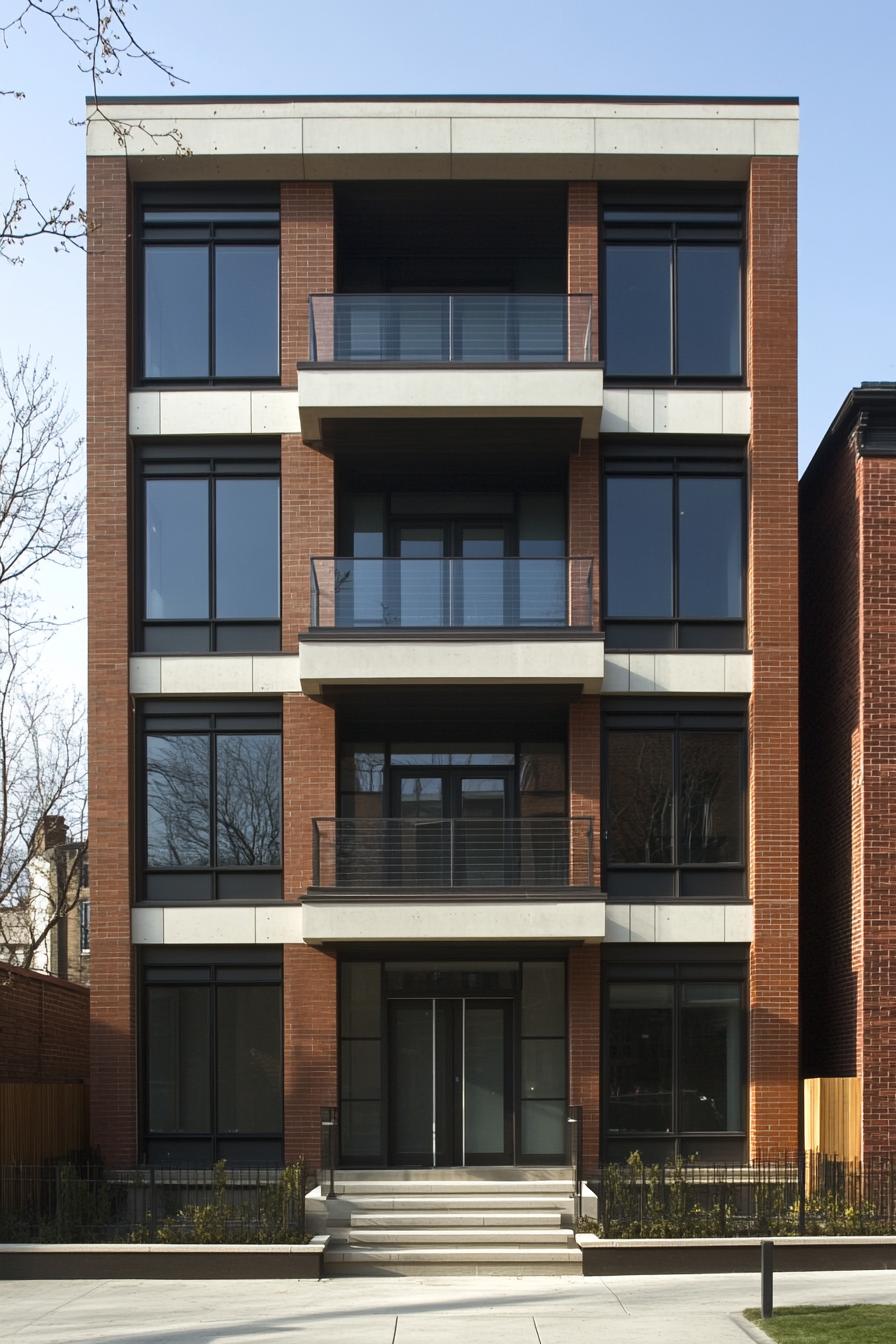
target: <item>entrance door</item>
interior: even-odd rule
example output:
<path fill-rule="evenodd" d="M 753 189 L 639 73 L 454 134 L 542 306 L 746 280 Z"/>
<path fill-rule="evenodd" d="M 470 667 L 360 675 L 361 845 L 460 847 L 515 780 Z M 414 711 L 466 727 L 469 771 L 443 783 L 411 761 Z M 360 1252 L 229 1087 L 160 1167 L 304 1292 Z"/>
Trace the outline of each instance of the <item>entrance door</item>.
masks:
<path fill-rule="evenodd" d="M 505 1164 L 513 1161 L 512 1001 L 437 998 L 433 999 L 392 999 L 388 1004 L 389 1162 L 395 1168 L 477 1164 Z"/>

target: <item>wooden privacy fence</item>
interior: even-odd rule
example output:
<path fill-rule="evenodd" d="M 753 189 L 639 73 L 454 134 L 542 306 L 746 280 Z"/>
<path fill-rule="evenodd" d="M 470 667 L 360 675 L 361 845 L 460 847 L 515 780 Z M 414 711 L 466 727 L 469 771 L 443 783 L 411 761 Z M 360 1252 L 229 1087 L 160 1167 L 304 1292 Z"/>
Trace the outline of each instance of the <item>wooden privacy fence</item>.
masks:
<path fill-rule="evenodd" d="M 19 1163 L 35 1164 L 87 1148 L 89 1139 L 88 1124 L 88 1086 L 80 1082 L 14 1082 L 0 1084 L 0 1165 Z"/>
<path fill-rule="evenodd" d="M 817 1153 L 842 1162 L 858 1162 L 861 1157 L 861 1090 L 860 1079 L 856 1077 L 831 1077 L 804 1079 L 804 1143 L 807 1153 Z"/>

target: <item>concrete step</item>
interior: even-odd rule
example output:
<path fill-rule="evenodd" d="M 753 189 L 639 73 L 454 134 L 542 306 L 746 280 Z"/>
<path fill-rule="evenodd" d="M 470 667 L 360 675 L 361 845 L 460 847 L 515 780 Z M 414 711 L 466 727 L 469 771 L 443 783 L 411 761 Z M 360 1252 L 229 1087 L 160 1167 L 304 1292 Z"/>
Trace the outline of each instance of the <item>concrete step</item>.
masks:
<path fill-rule="evenodd" d="M 380 1211 L 384 1210 L 403 1211 L 462 1212 L 475 1210 L 534 1211 L 556 1210 L 569 1212 L 572 1206 L 572 1196 L 557 1194 L 538 1195 L 530 1194 L 524 1196 L 489 1194 L 435 1196 L 431 1194 L 396 1194 L 356 1195 L 341 1196 L 342 1203 L 350 1207 L 351 1214 L 357 1211 Z"/>
<path fill-rule="evenodd" d="M 499 1228 L 489 1227 L 467 1228 L 376 1229 L 351 1227 L 345 1230 L 348 1245 L 402 1249 L 407 1246 L 426 1246 L 450 1248 L 472 1245 L 489 1245 L 493 1247 L 538 1246 L 546 1248 L 575 1246 L 572 1228 Z M 344 1241 L 338 1234 L 335 1239 L 339 1243 Z"/>
<path fill-rule="evenodd" d="M 493 1274 L 581 1274 L 582 1257 L 578 1248 L 460 1246 L 444 1247 L 410 1246 L 383 1248 L 337 1246 L 324 1252 L 324 1273 L 329 1276 L 352 1275 L 391 1275 L 414 1276 L 437 1274 L 486 1275 Z"/>
<path fill-rule="evenodd" d="M 444 1167 L 401 1169 L 377 1168 L 354 1170 L 344 1168 L 336 1170 L 335 1177 L 336 1183 L 351 1183 L 424 1181 L 429 1182 L 460 1181 L 466 1182 L 487 1180 L 505 1183 L 509 1181 L 527 1181 L 540 1183 L 547 1180 L 571 1182 L 573 1170 L 569 1167 L 485 1166 L 468 1167 Z"/>
<path fill-rule="evenodd" d="M 530 1193 L 543 1195 L 554 1194 L 570 1195 L 572 1187 L 570 1181 L 556 1180 L 448 1180 L 410 1179 L 402 1181 L 382 1180 L 346 1181 L 337 1179 L 335 1183 L 336 1193 L 341 1196 L 388 1194 L 431 1194 L 440 1198 L 452 1194 L 500 1194 L 511 1193 L 517 1197 Z"/>
<path fill-rule="evenodd" d="M 392 1229 L 436 1227 L 440 1228 L 491 1227 L 501 1227 L 511 1229 L 518 1226 L 547 1228 L 561 1226 L 561 1212 L 557 1210 L 537 1210 L 503 1211 L 494 1209 L 464 1212 L 435 1209 L 418 1212 L 400 1212 L 352 1213 L 350 1225 L 354 1228 L 375 1228 Z"/>

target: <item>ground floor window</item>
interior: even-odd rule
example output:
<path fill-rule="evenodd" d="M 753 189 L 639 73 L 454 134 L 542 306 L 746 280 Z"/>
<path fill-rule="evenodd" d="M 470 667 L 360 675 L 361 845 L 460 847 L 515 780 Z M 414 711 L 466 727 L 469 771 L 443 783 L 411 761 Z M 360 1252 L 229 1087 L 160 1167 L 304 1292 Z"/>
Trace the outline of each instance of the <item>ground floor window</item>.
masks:
<path fill-rule="evenodd" d="M 282 973 L 280 962 L 248 950 L 229 956 L 224 948 L 204 957 L 192 950 L 178 949 L 143 963 L 143 1107 L 146 1159 L 157 1165 L 201 1165 L 225 1158 L 231 1166 L 277 1164 L 282 1161 L 283 1108 L 282 1101 Z"/>
<path fill-rule="evenodd" d="M 746 1040 L 744 967 L 732 964 L 646 964 L 608 965 L 604 1010 L 604 1157 L 610 1161 L 624 1161 L 636 1150 L 646 1162 L 675 1156 L 698 1157 L 708 1161 L 740 1161 L 745 1136 Z"/>
<path fill-rule="evenodd" d="M 344 959 L 340 971 L 340 1081 L 341 1151 L 343 1164 L 418 1167 L 564 1161 L 567 1139 L 566 969 L 564 960 L 375 961 Z"/>

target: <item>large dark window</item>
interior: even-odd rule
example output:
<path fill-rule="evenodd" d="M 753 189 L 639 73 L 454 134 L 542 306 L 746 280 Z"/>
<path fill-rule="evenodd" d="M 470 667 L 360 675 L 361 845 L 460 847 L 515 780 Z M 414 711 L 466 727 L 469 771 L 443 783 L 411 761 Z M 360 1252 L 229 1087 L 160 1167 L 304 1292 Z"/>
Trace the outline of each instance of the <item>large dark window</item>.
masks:
<path fill-rule="evenodd" d="M 735 381 L 742 377 L 743 210 L 736 198 L 711 202 L 624 201 L 608 195 L 602 214 L 603 264 L 603 356 L 608 376 L 633 381 Z"/>
<path fill-rule="evenodd" d="M 625 1161 L 634 1150 L 648 1161 L 697 1156 L 710 1160 L 738 1160 L 745 1130 L 745 1042 L 744 971 L 742 963 L 697 966 L 648 964 L 609 966 L 605 1008 L 604 1151 L 609 1161 Z"/>
<path fill-rule="evenodd" d="M 233 1165 L 279 1163 L 282 1159 L 282 1025 L 280 964 L 268 952 L 198 953 L 194 949 L 184 953 L 160 952 L 158 963 L 144 965 L 144 1122 L 146 1155 L 151 1164 L 204 1165 L 223 1158 Z"/>
<path fill-rule="evenodd" d="M 146 702 L 143 715 L 144 898 L 152 900 L 277 899 L 281 896 L 281 718 L 278 704 L 265 701 L 221 702 Z"/>
<path fill-rule="evenodd" d="M 605 451 L 604 536 L 604 594 L 605 628 L 608 646 L 630 648 L 743 648 L 744 633 L 745 515 L 743 454 L 740 448 L 709 452 L 695 448 L 610 448 Z"/>
<path fill-rule="evenodd" d="M 168 382 L 271 381 L 279 377 L 279 202 L 276 193 L 264 188 L 228 192 L 166 189 L 147 190 L 141 197 L 140 220 L 142 251 L 142 342 L 138 360 L 143 379 Z"/>
<path fill-rule="evenodd" d="M 138 647 L 150 652 L 258 651 L 280 649 L 280 508 L 279 453 L 276 446 L 220 445 L 213 448 L 176 445 L 144 445 L 140 454 L 142 473 L 141 526 L 142 619 L 137 632 Z"/>
<path fill-rule="evenodd" d="M 605 721 L 605 860 L 607 893 L 628 899 L 702 898 L 735 899 L 744 895 L 744 843 L 746 783 L 744 718 L 741 712 L 696 710 L 671 713 L 606 712 Z"/>

